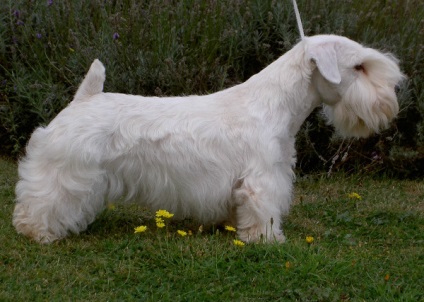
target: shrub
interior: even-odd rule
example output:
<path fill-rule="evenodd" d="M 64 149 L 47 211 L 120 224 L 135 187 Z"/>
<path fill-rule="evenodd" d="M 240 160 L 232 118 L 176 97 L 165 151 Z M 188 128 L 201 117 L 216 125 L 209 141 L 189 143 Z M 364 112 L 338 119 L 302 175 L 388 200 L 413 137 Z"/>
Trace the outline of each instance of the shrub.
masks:
<path fill-rule="evenodd" d="M 104 62 L 107 70 L 106 91 L 146 95 L 160 95 L 205 94 L 242 82 L 292 47 L 299 39 L 291 1 L 252 0 L 244 1 L 224 0 L 220 1 L 180 0 L 138 1 L 134 0 L 100 1 L 27 1 L 19 0 L 0 7 L 0 128 L 3 154 L 19 156 L 35 126 L 46 124 L 69 102 L 93 59 L 98 58 Z M 325 124 L 318 111 L 308 119 L 298 136 L 298 159 L 300 171 L 305 172 L 343 168 L 349 170 L 384 171 L 416 173 L 423 161 L 424 123 L 424 80 L 423 29 L 424 9 L 419 0 L 407 1 L 305 1 L 298 0 L 306 35 L 332 33 L 344 35 L 370 46 L 392 52 L 401 59 L 401 67 L 410 78 L 402 85 L 399 95 L 401 110 L 399 117 L 390 130 L 366 140 L 340 141 Z"/>

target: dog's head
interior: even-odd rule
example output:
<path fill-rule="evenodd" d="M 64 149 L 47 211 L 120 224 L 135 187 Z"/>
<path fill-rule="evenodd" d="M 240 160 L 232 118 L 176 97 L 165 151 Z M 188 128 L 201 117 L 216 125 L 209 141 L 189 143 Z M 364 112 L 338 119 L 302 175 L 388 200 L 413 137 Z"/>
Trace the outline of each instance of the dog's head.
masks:
<path fill-rule="evenodd" d="M 313 66 L 314 70 L 312 80 L 324 104 L 324 112 L 328 120 L 342 136 L 365 137 L 387 127 L 390 121 L 397 115 L 399 108 L 395 91 L 395 87 L 404 77 L 400 70 L 396 59 L 392 56 L 361 45 L 344 37 L 329 35 L 322 35 L 305 38 L 305 52 L 306 58 Z"/>

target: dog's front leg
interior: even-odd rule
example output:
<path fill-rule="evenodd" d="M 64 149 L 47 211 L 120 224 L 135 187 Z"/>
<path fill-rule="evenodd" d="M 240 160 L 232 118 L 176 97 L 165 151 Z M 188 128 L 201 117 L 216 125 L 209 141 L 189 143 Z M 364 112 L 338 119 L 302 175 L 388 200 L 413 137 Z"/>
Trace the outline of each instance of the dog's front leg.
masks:
<path fill-rule="evenodd" d="M 285 238 L 280 227 L 282 214 L 288 210 L 291 198 L 291 180 L 287 180 L 288 176 L 284 177 L 281 173 L 265 173 L 261 172 L 256 175 L 252 175 L 248 176 L 242 180 L 241 185 L 234 189 L 233 194 L 233 198 L 236 205 L 236 209 L 235 213 L 239 238 L 246 242 L 255 242 L 260 240 L 284 242 Z"/>

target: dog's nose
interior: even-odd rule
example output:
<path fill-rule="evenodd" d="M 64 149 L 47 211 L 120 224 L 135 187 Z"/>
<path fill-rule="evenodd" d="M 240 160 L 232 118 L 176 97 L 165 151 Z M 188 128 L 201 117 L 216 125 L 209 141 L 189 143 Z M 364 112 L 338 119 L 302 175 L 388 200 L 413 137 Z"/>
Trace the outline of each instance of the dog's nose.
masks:
<path fill-rule="evenodd" d="M 396 94 L 399 93 L 400 89 L 400 85 L 395 85 L 395 89 L 394 87 L 395 91 Z"/>

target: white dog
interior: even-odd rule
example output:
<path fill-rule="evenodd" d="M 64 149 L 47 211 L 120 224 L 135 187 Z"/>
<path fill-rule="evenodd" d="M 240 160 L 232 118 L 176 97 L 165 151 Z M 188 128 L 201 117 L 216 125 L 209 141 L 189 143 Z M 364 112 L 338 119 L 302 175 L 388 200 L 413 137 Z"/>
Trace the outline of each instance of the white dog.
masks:
<path fill-rule="evenodd" d="M 314 108 L 322 104 L 329 121 L 342 136 L 365 137 L 386 127 L 399 111 L 394 87 L 403 77 L 394 58 L 340 36 L 322 35 L 305 38 L 283 56 L 244 83 L 210 95 L 163 98 L 148 97 L 102 92 L 106 72 L 100 61 L 95 60 L 71 103 L 48 126 L 36 129 L 29 142 L 26 156 L 19 164 L 19 181 L 16 188 L 17 202 L 12 221 L 17 231 L 42 243 L 48 243 L 66 236 L 69 232 L 78 233 L 86 228 L 104 208 L 107 200 L 115 200 L 123 196 L 128 200 L 136 200 L 154 210 L 165 209 L 175 214 L 179 218 L 192 217 L 205 224 L 232 221 L 237 228 L 240 239 L 248 242 L 261 239 L 284 241 L 284 236 L 280 227 L 282 215 L 288 212 L 292 196 L 293 168 L 295 164 L 295 136 L 304 121 Z"/>

